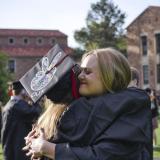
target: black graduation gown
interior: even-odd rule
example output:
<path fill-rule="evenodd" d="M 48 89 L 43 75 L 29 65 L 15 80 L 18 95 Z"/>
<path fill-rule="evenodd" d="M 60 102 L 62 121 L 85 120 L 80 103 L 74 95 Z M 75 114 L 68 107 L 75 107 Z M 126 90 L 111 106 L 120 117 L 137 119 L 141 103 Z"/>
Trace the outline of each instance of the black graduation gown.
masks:
<path fill-rule="evenodd" d="M 59 129 L 58 139 L 52 142 L 58 143 L 55 150 L 55 160 L 119 160 L 152 160 L 152 146 L 151 125 L 151 121 L 150 100 L 148 96 L 145 91 L 139 89 L 133 88 L 129 88 L 125 90 L 117 93 L 110 94 L 106 94 L 102 96 L 95 98 L 88 99 L 84 98 L 81 98 L 72 103 L 68 111 L 65 113 L 60 122 Z"/>
<path fill-rule="evenodd" d="M 33 120 L 37 119 L 41 111 L 40 106 L 34 106 L 28 105 L 28 103 L 23 100 L 19 100 L 13 99 L 7 103 L 2 112 L 2 120 L 1 139 L 4 157 L 4 160 L 28 160 L 31 158 L 28 158 L 22 150 L 22 149 L 25 145 L 24 137 L 28 134 L 32 127 Z"/>

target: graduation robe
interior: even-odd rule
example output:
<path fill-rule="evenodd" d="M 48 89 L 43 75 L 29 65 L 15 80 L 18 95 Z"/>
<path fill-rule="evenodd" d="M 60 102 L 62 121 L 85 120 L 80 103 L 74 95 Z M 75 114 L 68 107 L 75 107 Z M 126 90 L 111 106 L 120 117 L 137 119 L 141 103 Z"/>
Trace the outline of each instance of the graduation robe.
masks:
<path fill-rule="evenodd" d="M 84 98 L 81 98 L 72 103 L 68 110 L 61 119 L 59 127 L 58 139 L 52 142 L 57 143 L 55 151 L 55 160 L 119 160 L 151 160 L 152 158 L 151 114 L 150 107 L 150 100 L 148 96 L 145 91 L 133 87 L 116 93 L 110 93 L 97 97 L 88 99 Z"/>
<path fill-rule="evenodd" d="M 2 112 L 2 121 L 1 138 L 2 146 L 3 150 L 4 160 L 27 160 L 31 159 L 24 154 L 26 153 L 22 151 L 22 149 L 25 145 L 25 142 L 24 137 L 28 134 L 32 127 L 33 120 L 37 119 L 41 111 L 40 106 L 32 106 L 27 103 L 27 102 L 23 100 L 12 99 L 8 101 L 8 102 L 5 106 Z"/>

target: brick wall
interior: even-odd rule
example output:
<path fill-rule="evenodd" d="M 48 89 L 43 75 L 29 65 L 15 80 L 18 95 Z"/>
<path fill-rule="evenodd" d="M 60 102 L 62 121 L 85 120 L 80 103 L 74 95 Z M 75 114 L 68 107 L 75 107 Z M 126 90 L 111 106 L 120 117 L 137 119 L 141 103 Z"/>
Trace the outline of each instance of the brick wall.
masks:
<path fill-rule="evenodd" d="M 53 47 L 56 42 L 61 45 L 61 46 L 65 51 L 66 53 L 70 54 L 72 51 L 72 49 L 68 47 L 67 38 L 67 36 L 63 33 L 57 30 L 36 30 L 6 29 L 0 29 L 0 51 L 4 52 L 5 53 L 9 56 L 9 60 L 15 60 L 15 73 L 13 74 L 14 78 L 14 79 L 18 80 L 20 78 L 39 60 Z M 8 42 L 10 38 L 14 39 L 14 43 L 12 44 Z M 24 43 L 24 39 L 28 39 L 28 43 Z M 38 43 L 39 38 L 40 40 L 41 38 L 42 42 L 43 43 Z"/>
<path fill-rule="evenodd" d="M 140 76 L 141 82 L 140 80 L 141 87 L 145 88 L 146 87 L 150 87 L 156 89 L 160 89 L 158 84 L 157 83 L 156 64 L 158 63 L 157 60 L 156 48 L 155 39 L 155 33 L 160 33 L 160 7 L 152 7 L 152 6 L 148 8 L 143 12 L 128 26 L 127 31 L 127 37 L 128 49 L 127 47 L 128 54 L 128 58 L 131 65 L 132 66 L 136 67 L 140 72 Z M 143 68 L 142 68 L 144 64 L 147 64 L 149 67 L 149 83 L 148 85 L 144 85 L 143 82 Z M 142 53 L 141 35 L 142 37 L 143 35 L 147 36 L 147 42 L 148 44 L 147 53 L 148 51 L 147 56 L 143 56 Z"/>
<path fill-rule="evenodd" d="M 25 73 L 35 64 L 39 61 L 41 57 L 16 57 L 12 58 L 14 59 L 16 63 L 16 67 L 15 74 L 14 76 L 16 80 L 17 80 L 23 76 L 24 74 Z"/>

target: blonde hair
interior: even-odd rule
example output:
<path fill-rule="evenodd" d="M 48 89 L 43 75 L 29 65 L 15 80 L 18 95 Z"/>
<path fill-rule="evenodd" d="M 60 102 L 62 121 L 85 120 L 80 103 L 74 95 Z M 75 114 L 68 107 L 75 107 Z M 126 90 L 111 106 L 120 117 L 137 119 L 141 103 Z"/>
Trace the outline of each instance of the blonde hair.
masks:
<path fill-rule="evenodd" d="M 48 140 L 52 138 L 56 138 L 57 132 L 57 124 L 60 119 L 60 118 L 62 114 L 66 108 L 66 105 L 64 104 L 55 104 L 51 101 L 47 99 L 45 103 L 46 103 L 47 106 L 45 111 L 44 112 L 39 118 L 36 124 L 36 129 L 38 129 L 43 128 L 45 133 L 45 135 Z"/>
<path fill-rule="evenodd" d="M 112 48 L 105 48 L 103 49 L 98 49 L 91 51 L 87 53 L 82 57 L 82 62 L 84 58 L 89 55 L 94 54 L 96 55 L 100 72 L 100 76 L 103 84 L 107 92 L 113 92 L 127 88 L 128 85 L 131 79 L 131 72 L 129 64 L 127 60 L 122 53 Z"/>

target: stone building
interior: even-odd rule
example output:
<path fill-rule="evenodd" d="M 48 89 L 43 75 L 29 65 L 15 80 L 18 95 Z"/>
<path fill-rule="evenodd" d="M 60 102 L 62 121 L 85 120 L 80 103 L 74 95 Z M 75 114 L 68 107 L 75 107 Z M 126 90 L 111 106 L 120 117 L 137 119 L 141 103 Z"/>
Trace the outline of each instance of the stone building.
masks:
<path fill-rule="evenodd" d="M 43 56 L 53 47 L 56 42 L 64 49 L 67 54 L 71 54 L 72 53 L 72 49 L 68 46 L 67 39 L 67 35 L 57 30 L 34 30 L 14 29 L 0 29 L 0 52 L 2 52 L 8 55 L 9 56 L 8 65 L 8 71 L 12 73 L 15 80 L 17 80 L 25 74 L 36 62 L 40 60 L 42 56 Z"/>
<path fill-rule="evenodd" d="M 157 90 L 160 90 L 160 6 L 150 6 L 142 12 L 127 28 L 127 36 L 128 46 L 127 44 L 128 59 L 131 65 L 132 66 L 137 68 L 140 72 L 140 84 L 142 88 L 150 87 Z"/>

